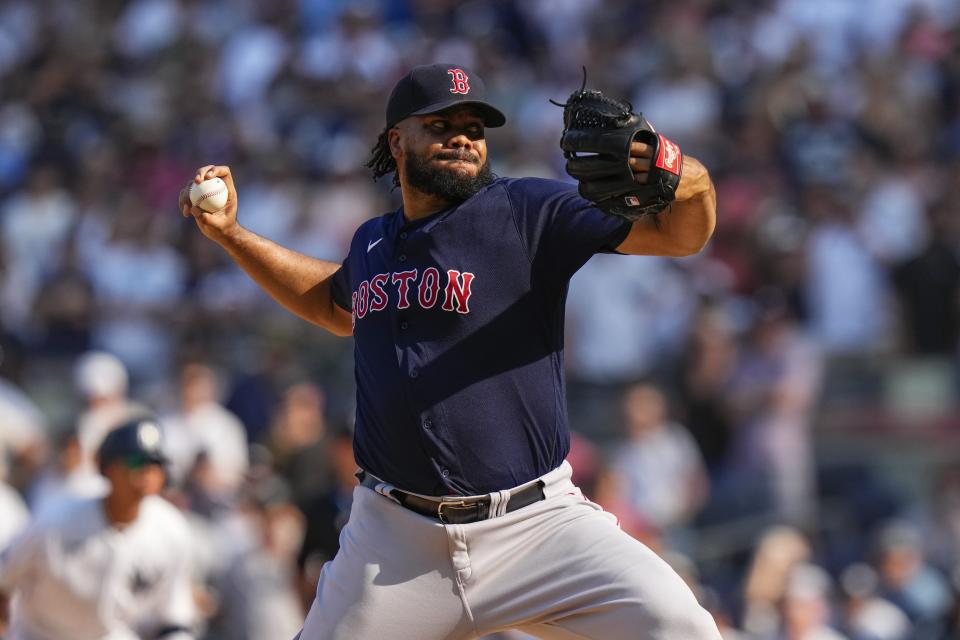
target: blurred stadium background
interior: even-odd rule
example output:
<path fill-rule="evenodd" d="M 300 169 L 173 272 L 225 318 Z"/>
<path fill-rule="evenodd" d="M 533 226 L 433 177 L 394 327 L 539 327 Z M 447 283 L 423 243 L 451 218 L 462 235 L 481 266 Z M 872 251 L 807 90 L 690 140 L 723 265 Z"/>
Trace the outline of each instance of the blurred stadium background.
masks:
<path fill-rule="evenodd" d="M 960 375 L 960 5 L 954 0 L 472 0 L 6 0 L 0 3 L 0 457 L 0 549 L 31 512 L 55 507 L 59 495 L 100 490 L 86 461 L 92 443 L 134 402 L 162 414 L 175 459 L 170 497 L 188 513 L 197 531 L 197 592 L 208 638 L 274 639 L 297 631 L 321 562 L 331 557 L 348 508 L 351 477 L 352 342 L 327 335 L 279 309 L 176 209 L 177 191 L 202 163 L 231 164 L 239 187 L 241 223 L 291 248 L 339 262 L 358 223 L 397 205 L 388 181 L 373 183 L 363 165 L 382 125 L 386 92 L 409 65 L 454 60 L 478 69 L 509 124 L 488 134 L 495 173 L 565 178 L 558 146 L 561 112 L 546 101 L 568 96 L 587 66 L 590 86 L 625 98 L 712 170 L 719 196 L 719 230 L 703 254 L 682 260 L 597 256 L 574 278 L 569 298 L 567 361 L 574 466 L 587 493 L 620 516 L 623 526 L 671 560 L 714 612 L 729 638 L 832 638 L 826 627 L 852 640 L 960 638 Z"/>

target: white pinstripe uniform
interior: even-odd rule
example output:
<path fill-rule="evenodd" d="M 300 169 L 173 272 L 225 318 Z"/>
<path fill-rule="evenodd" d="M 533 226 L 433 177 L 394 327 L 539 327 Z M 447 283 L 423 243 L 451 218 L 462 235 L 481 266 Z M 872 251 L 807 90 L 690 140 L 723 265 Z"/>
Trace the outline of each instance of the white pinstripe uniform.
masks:
<path fill-rule="evenodd" d="M 160 497 L 150 496 L 143 499 L 137 519 L 122 529 L 110 525 L 104 516 L 102 499 L 78 499 L 32 523 L 0 556 L 0 592 L 12 595 L 10 640 L 129 640 L 161 637 L 165 640 L 188 640 L 194 636 L 186 630 L 195 622 L 189 568 L 189 536 L 186 521 L 176 508 Z"/>

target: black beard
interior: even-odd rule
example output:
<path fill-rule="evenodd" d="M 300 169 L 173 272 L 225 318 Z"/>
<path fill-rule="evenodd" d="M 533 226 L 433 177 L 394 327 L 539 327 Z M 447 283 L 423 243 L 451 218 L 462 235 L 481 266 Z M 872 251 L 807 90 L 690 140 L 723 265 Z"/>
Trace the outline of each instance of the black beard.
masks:
<path fill-rule="evenodd" d="M 495 177 L 487 161 L 482 165 L 476 175 L 464 175 L 446 168 L 435 166 L 413 154 L 407 154 L 404 164 L 406 181 L 412 187 L 426 194 L 435 196 L 451 204 L 459 204 L 467 200 L 493 181 Z M 454 152 L 443 158 L 451 158 L 458 154 Z M 461 155 L 464 159 L 471 160 L 471 156 Z"/>

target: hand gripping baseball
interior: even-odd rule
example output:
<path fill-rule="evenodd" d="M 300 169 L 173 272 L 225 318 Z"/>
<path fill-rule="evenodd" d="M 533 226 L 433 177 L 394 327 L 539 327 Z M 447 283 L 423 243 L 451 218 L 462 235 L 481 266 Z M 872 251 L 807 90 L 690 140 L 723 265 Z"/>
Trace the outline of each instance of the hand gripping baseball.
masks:
<path fill-rule="evenodd" d="M 206 165 L 198 169 L 193 179 L 179 193 L 179 206 L 183 217 L 193 216 L 198 226 L 205 236 L 217 242 L 235 232 L 239 227 L 237 220 L 237 194 L 229 167 L 223 166 Z M 197 184 L 216 177 L 222 179 L 227 186 L 228 194 L 227 201 L 224 207 L 218 210 L 209 212 L 191 204 L 190 197 L 190 189 L 192 185 Z"/>

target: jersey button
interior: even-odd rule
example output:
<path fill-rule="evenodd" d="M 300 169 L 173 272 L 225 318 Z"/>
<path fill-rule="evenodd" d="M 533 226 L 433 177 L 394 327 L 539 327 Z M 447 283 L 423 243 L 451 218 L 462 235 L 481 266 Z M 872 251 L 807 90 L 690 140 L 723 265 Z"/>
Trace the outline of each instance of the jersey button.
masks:
<path fill-rule="evenodd" d="M 420 375 L 418 369 L 414 368 L 410 371 L 409 376 L 412 378 L 416 378 Z"/>
<path fill-rule="evenodd" d="M 402 321 L 399 326 L 401 330 L 405 330 L 409 328 L 409 323 L 406 321 Z"/>
<path fill-rule="evenodd" d="M 406 257 L 405 254 L 402 254 L 398 256 L 398 261 L 402 263 L 406 261 Z"/>
<path fill-rule="evenodd" d="M 407 232 L 402 232 L 399 234 L 399 238 L 402 239 L 406 239 L 408 236 Z"/>
<path fill-rule="evenodd" d="M 430 429 L 434 426 L 433 425 L 432 421 L 429 419 L 425 419 L 423 423 L 424 428 L 426 429 Z"/>
<path fill-rule="evenodd" d="M 441 475 L 445 478 L 449 477 L 450 473 L 449 469 L 445 468 L 441 470 Z"/>

